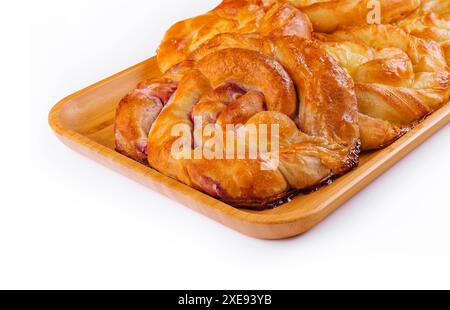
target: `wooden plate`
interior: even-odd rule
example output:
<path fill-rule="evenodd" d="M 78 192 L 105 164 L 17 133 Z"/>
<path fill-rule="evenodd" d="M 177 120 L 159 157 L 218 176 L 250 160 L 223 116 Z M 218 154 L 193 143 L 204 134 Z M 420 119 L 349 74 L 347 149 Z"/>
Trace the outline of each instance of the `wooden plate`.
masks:
<path fill-rule="evenodd" d="M 314 193 L 296 197 L 290 202 L 275 209 L 260 212 L 243 210 L 239 210 L 163 175 L 114 151 L 114 142 L 113 129 L 115 109 L 121 98 L 141 81 L 150 77 L 156 77 L 160 75 L 155 58 L 152 58 L 74 94 L 64 99 L 55 106 L 50 113 L 49 122 L 58 137 L 71 148 L 141 183 L 146 186 L 167 196 L 223 224 L 247 235 L 263 239 L 282 239 L 300 234 L 312 228 L 354 195 L 438 130 L 448 123 L 450 118 L 450 102 L 426 119 L 417 127 L 388 148 L 362 156 L 360 167 L 335 181 L 332 185 L 326 186 Z"/>

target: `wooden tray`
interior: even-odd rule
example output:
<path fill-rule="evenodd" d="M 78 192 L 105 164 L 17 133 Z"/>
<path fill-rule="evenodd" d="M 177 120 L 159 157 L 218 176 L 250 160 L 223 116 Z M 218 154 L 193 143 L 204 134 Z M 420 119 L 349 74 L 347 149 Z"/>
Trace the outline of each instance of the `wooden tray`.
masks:
<path fill-rule="evenodd" d="M 244 234 L 263 239 L 281 239 L 291 237 L 307 231 L 317 224 L 430 136 L 449 122 L 450 116 L 450 102 L 429 117 L 413 130 L 388 148 L 362 156 L 360 167 L 335 181 L 332 185 L 326 186 L 314 193 L 297 197 L 290 202 L 275 209 L 260 212 L 243 210 L 239 210 L 163 175 L 114 151 L 113 125 L 116 106 L 122 97 L 142 80 L 160 75 L 155 58 L 152 58 L 74 94 L 64 99 L 53 108 L 49 116 L 49 123 L 56 134 L 66 145 L 90 158 L 127 176 L 160 193 Z"/>

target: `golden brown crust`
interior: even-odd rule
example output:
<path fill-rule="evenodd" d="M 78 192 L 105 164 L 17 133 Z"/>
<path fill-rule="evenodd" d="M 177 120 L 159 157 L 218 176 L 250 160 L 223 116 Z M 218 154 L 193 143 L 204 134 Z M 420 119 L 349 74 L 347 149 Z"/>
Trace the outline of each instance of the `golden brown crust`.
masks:
<path fill-rule="evenodd" d="M 450 71 L 447 67 L 442 51 L 436 42 L 417 38 L 406 33 L 397 27 L 390 25 L 364 26 L 347 27 L 330 35 L 316 34 L 316 38 L 321 40 L 323 45 L 352 76 L 355 82 L 359 111 L 366 116 L 360 124 L 363 150 L 382 148 L 413 126 L 421 119 L 438 108 L 449 99 L 450 91 Z"/>
<path fill-rule="evenodd" d="M 141 83 L 132 91 L 123 98 L 116 109 L 115 126 L 114 130 L 115 138 L 116 150 L 121 153 L 142 163 L 147 163 L 148 150 L 147 145 L 149 132 L 152 125 L 164 107 L 169 101 L 177 89 L 179 80 L 188 72 L 192 69 L 193 62 L 187 61 L 172 68 L 161 78 L 148 80 Z"/>
<path fill-rule="evenodd" d="M 273 5 L 267 12 L 262 20 L 261 24 L 256 31 L 258 33 L 264 36 L 273 37 L 296 36 L 296 37 L 310 39 L 313 28 L 309 18 L 306 17 L 304 13 L 296 9 L 288 2 L 278 1 L 280 4 Z"/>
<path fill-rule="evenodd" d="M 221 50 L 206 56 L 197 63 L 197 67 L 209 80 L 213 88 L 217 87 L 228 81 L 233 81 L 243 85 L 249 85 L 261 91 L 264 95 L 267 108 L 272 111 L 277 111 L 293 117 L 297 109 L 296 101 L 297 101 L 294 85 L 285 69 L 279 63 L 268 57 L 260 53 L 243 49 L 234 48 Z"/>
<path fill-rule="evenodd" d="M 177 90 L 172 99 L 161 113 L 153 124 L 148 137 L 148 162 L 156 169 L 166 175 L 179 180 L 189 185 L 192 185 L 186 173 L 181 161 L 172 156 L 172 144 L 179 138 L 172 133 L 175 126 L 185 125 L 192 130 L 193 126 L 190 115 L 193 108 L 203 95 L 212 90 L 209 82 L 198 70 L 192 70 L 184 75 L 180 82 Z"/>
<path fill-rule="evenodd" d="M 159 66 L 162 72 L 183 61 L 201 45 L 219 34 L 228 33 L 242 34 L 249 33 L 257 33 L 271 37 L 294 36 L 305 38 L 310 38 L 312 29 L 319 32 L 333 32 L 340 26 L 357 25 L 363 25 L 374 22 L 369 19 L 374 6 L 371 0 L 224 0 L 220 5 L 205 14 L 176 23 L 167 32 L 157 52 Z M 379 0 L 381 15 L 380 23 L 388 23 L 401 18 L 414 11 L 420 5 L 420 0 Z"/>
<path fill-rule="evenodd" d="M 275 53 L 275 47 L 272 40 L 268 40 L 259 34 L 241 34 L 226 33 L 222 34 L 218 34 L 210 40 L 199 46 L 199 48 L 189 55 L 188 59 L 193 61 L 197 61 L 205 57 L 210 54 L 224 49 L 231 48 L 239 48 L 259 52 L 270 57 L 274 57 Z"/>
<path fill-rule="evenodd" d="M 342 138 L 339 144 L 352 145 L 356 129 L 355 124 L 358 117 L 357 113 L 349 114 L 344 114 L 349 112 L 346 105 L 354 96 L 353 92 L 354 86 L 352 80 L 347 78 L 347 74 L 326 51 L 315 46 L 315 43 L 296 39 L 295 37 L 286 37 L 279 39 L 270 40 L 255 34 L 246 34 L 242 35 L 232 34 L 221 34 L 208 41 L 190 56 L 191 59 L 200 59 L 212 53 L 230 48 L 248 49 L 259 52 L 275 59 L 285 68 L 299 89 L 303 104 L 299 112 L 299 121 L 304 131 L 310 134 L 333 139 Z M 322 119 L 329 119 L 331 125 L 341 121 L 340 133 L 336 135 L 335 128 L 329 130 L 320 126 L 326 126 Z M 324 71 L 314 72 L 315 76 L 311 77 L 311 70 L 307 67 L 313 64 L 319 66 L 320 61 Z M 296 54 L 311 57 L 308 59 L 296 59 Z M 317 111 L 312 111 L 308 103 L 315 101 L 314 107 Z M 323 84 L 327 83 L 327 88 L 317 87 L 317 84 Z M 326 115 L 319 115 L 318 111 L 328 111 Z M 326 75 L 331 73 L 335 78 L 331 80 Z M 304 49 L 313 49 L 315 52 L 305 52 Z M 319 105 L 332 105 L 328 108 Z"/>
<path fill-rule="evenodd" d="M 295 6 L 301 9 L 309 18 L 313 25 L 314 31 L 330 33 L 342 26 L 367 25 L 369 22 L 368 17 L 374 8 L 373 1 L 367 0 L 334 0 L 330 1 L 292 0 Z M 420 4 L 420 0 L 378 0 L 381 10 L 381 24 L 387 24 L 407 15 L 415 10 Z"/>
<path fill-rule="evenodd" d="M 407 17 L 397 22 L 397 25 L 409 33 L 415 36 L 426 39 L 430 39 L 440 43 L 444 51 L 447 64 L 450 64 L 450 0 L 424 0 L 419 8 L 413 13 Z"/>
<path fill-rule="evenodd" d="M 310 38 L 312 29 L 309 21 L 307 17 L 289 3 L 274 1 L 242 0 L 225 0 L 217 7 L 211 11 L 203 15 L 183 21 L 177 23 L 168 30 L 157 52 L 158 62 L 160 68 L 163 73 L 174 65 L 183 61 L 202 44 L 211 39 L 218 34 L 227 33 L 247 33 L 260 32 L 268 36 L 275 36 L 294 35 L 300 37 Z"/>
<path fill-rule="evenodd" d="M 298 89 L 301 102 L 299 113 L 300 130 L 310 135 L 323 137 L 328 140 L 353 148 L 358 132 L 358 117 L 357 112 L 349 107 L 354 99 L 354 84 L 349 76 L 328 53 L 315 42 L 297 39 L 293 37 L 287 37 L 276 40 L 277 52 L 277 57 L 282 65 L 288 70 Z"/>
<path fill-rule="evenodd" d="M 149 136 L 148 144 L 149 152 L 148 161 L 150 165 L 165 174 L 234 205 L 261 208 L 295 191 L 317 186 L 331 177 L 345 172 L 354 167 L 357 162 L 359 139 L 358 117 L 353 82 L 347 73 L 315 42 L 294 37 L 287 37 L 270 40 L 256 35 L 236 35 L 224 34 L 212 39 L 190 57 L 195 63 L 195 70 L 184 76 L 173 98 L 155 121 Z M 204 124 L 216 123 L 223 126 L 242 122 L 246 142 L 266 134 L 269 149 L 277 147 L 271 144 L 272 131 L 262 133 L 259 125 L 279 126 L 279 165 L 272 169 L 263 169 L 264 165 L 271 165 L 270 153 L 261 153 L 255 158 L 250 158 L 250 147 L 245 145 L 244 157 L 240 159 L 237 153 L 239 141 L 235 140 L 233 149 L 226 148 L 220 157 L 196 159 L 174 156 L 172 148 L 175 140 L 171 135 L 174 125 L 184 123 L 192 132 L 192 152 L 208 150 L 214 154 L 213 146 L 204 145 L 202 126 L 195 123 L 200 115 Z M 298 109 L 297 95 L 294 86 L 298 89 L 302 108 Z M 301 130 L 297 126 L 295 120 L 299 121 Z"/>
<path fill-rule="evenodd" d="M 359 119 L 361 138 L 362 141 L 364 141 L 364 149 L 366 150 L 377 149 L 382 147 L 386 147 L 395 141 L 407 131 L 408 129 L 400 126 L 378 118 L 373 118 L 369 116 L 364 114 L 360 114 Z"/>
<path fill-rule="evenodd" d="M 314 34 L 321 43 L 310 41 L 312 25 L 306 16 L 292 5 L 299 7 L 310 17 L 315 28 L 328 32 L 344 25 L 365 24 L 368 0 L 338 0 L 334 1 L 296 0 L 287 1 L 265 0 L 226 0 L 210 13 L 177 24 L 168 31 L 158 53 L 158 61 L 164 73 L 162 78 L 144 83 L 122 100 L 117 110 L 116 125 L 117 150 L 141 162 L 146 162 L 164 174 L 234 205 L 260 209 L 296 192 L 319 186 L 328 180 L 346 172 L 357 164 L 361 137 L 364 150 L 375 149 L 389 145 L 426 115 L 438 108 L 450 95 L 450 73 L 439 45 L 434 42 L 416 38 L 393 26 L 381 25 L 344 27 L 330 35 Z M 382 0 L 383 22 L 390 22 L 415 9 L 420 1 Z M 274 154 L 267 150 L 252 157 L 252 146 L 244 145 L 244 153 L 237 153 L 242 141 L 236 138 L 241 129 L 246 142 L 268 138 L 268 150 L 279 150 L 274 164 Z M 188 128 L 190 156 L 186 156 L 186 149 L 173 149 L 179 140 L 173 129 L 182 124 Z M 217 144 L 204 139 L 208 137 L 225 139 L 231 133 L 233 143 L 220 150 Z M 427 4 L 403 21 L 404 25 L 423 13 Z M 223 133 L 205 132 L 209 125 L 222 127 Z M 440 10 L 448 10 L 443 1 L 431 1 Z M 239 125 L 239 129 L 229 129 L 227 125 Z M 278 137 L 277 143 L 271 140 L 274 134 Z M 260 128 L 270 128 L 267 133 Z M 197 159 L 194 154 L 204 155 Z"/>
<path fill-rule="evenodd" d="M 161 79 L 151 80 L 140 84 L 137 88 L 122 99 L 116 111 L 115 132 L 116 150 L 121 153 L 138 161 L 143 163 L 147 163 L 147 140 L 151 125 L 156 119 L 163 108 L 177 88 L 177 84 L 175 81 L 162 78 Z"/>

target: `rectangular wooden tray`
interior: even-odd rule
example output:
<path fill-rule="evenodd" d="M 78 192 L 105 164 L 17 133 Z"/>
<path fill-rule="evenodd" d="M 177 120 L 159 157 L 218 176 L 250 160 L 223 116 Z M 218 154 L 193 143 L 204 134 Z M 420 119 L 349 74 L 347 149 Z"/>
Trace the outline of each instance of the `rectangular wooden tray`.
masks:
<path fill-rule="evenodd" d="M 337 180 L 331 185 L 325 186 L 315 193 L 296 197 L 290 202 L 275 209 L 260 212 L 243 210 L 239 210 L 163 175 L 114 151 L 114 140 L 113 131 L 115 108 L 122 97 L 142 80 L 160 75 L 155 58 L 152 58 L 61 100 L 50 112 L 49 122 L 56 135 L 67 145 L 76 151 L 141 183 L 146 186 L 227 226 L 247 235 L 263 239 L 281 239 L 295 236 L 307 231 L 327 217 L 331 213 L 434 133 L 450 121 L 450 102 L 426 119 L 417 127 L 388 148 L 362 156 L 360 167 Z"/>

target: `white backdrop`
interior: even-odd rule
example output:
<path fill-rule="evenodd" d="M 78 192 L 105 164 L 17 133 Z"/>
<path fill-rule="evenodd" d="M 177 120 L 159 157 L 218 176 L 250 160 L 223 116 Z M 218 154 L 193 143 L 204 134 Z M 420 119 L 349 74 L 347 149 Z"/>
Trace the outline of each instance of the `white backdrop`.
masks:
<path fill-rule="evenodd" d="M 413 288 L 450 288 L 450 209 L 449 186 L 450 126 L 446 127 L 309 233 L 294 239 L 276 242 L 255 240 L 236 233 L 69 150 L 54 137 L 47 124 L 47 112 L 62 97 L 152 56 L 165 30 L 175 21 L 206 11 L 219 1 L 170 0 L 160 1 L 136 0 L 39 0 L 29 4 L 18 2 L 2 12 L 2 31 L 8 43 L 3 49 L 2 66 L 2 132 L 7 138 L 2 142 L 3 181 L 0 205 L 0 288 L 113 289 L 224 289 Z M 31 97 L 28 93 L 31 72 Z"/>

